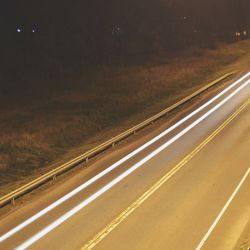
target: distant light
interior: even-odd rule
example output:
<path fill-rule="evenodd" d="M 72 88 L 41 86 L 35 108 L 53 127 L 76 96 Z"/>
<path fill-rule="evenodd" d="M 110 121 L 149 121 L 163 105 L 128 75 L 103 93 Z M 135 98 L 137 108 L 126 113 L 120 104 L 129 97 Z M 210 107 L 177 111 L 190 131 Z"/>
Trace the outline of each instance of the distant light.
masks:
<path fill-rule="evenodd" d="M 21 29 L 18 28 L 17 31 L 19 34 L 21 31 Z"/>
<path fill-rule="evenodd" d="M 122 30 L 121 27 L 117 26 L 113 27 L 112 31 L 112 35 L 116 37 L 118 37 L 122 34 Z"/>
<path fill-rule="evenodd" d="M 32 29 L 32 33 L 35 33 L 35 29 Z"/>

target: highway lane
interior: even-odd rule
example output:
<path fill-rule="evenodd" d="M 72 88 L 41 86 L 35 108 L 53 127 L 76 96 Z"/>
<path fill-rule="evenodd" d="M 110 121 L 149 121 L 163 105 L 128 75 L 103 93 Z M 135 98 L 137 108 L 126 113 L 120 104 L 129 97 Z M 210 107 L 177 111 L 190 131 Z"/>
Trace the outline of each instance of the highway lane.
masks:
<path fill-rule="evenodd" d="M 177 174 L 165 184 L 101 242 L 96 247 L 96 249 L 195 249 L 206 233 L 246 172 L 249 168 L 250 157 L 249 150 L 250 136 L 249 132 L 250 116 L 250 107 L 234 121 L 209 144 Z M 250 205 L 249 201 L 250 193 L 250 176 L 248 176 L 235 200 L 231 204 L 219 223 L 215 230 L 204 244 L 202 249 L 233 249 L 245 226 L 248 221 L 250 212 Z"/>
<path fill-rule="evenodd" d="M 82 210 L 59 226 L 31 245 L 31 248 L 38 249 L 76 249 L 82 246 L 121 212 L 129 206 L 143 193 L 149 188 L 168 171 L 169 171 L 187 154 L 197 145 L 201 142 L 238 107 L 249 98 L 249 85 L 248 85 L 238 93 L 227 103 L 221 109 L 217 110 L 211 116 L 200 123 L 181 138 L 165 149 L 149 161 L 142 164 L 143 166 Z M 214 106 L 222 101 L 230 94 L 238 88 L 234 87 L 227 95 L 223 96 L 207 107 L 201 112 L 193 116 L 190 120 L 185 122 L 179 127 L 164 136 L 145 150 L 128 161 L 120 167 L 116 169 L 97 182 L 93 185 L 80 192 L 72 198 L 9 238 L 1 243 L 3 249 L 11 249 L 21 244 L 41 230 L 42 230 L 58 218 L 100 189 L 125 171 L 180 133 L 203 115 L 211 110 Z M 22 211 L 11 214 L 1 222 L 1 235 L 7 232 L 17 224 L 34 214 L 36 209 L 39 211 L 44 204 L 40 204 L 40 207 L 36 207 L 32 209 L 32 204 L 29 208 L 23 207 Z M 25 214 L 25 208 L 29 211 Z M 250 123 L 244 122 L 245 126 Z M 246 82 L 247 78 L 240 85 Z M 224 147 L 227 148 L 227 141 Z M 179 186 L 184 185 L 179 182 Z M 125 245 L 129 246 L 128 241 Z M 154 234 L 151 235 L 153 240 Z M 70 184 L 68 188 L 70 191 Z M 177 194 L 179 193 L 177 187 Z"/>

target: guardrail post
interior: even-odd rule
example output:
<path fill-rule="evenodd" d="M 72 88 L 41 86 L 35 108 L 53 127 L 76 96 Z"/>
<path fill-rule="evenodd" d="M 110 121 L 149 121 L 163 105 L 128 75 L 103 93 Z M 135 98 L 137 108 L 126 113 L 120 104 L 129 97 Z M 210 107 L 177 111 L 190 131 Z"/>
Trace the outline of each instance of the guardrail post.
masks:
<path fill-rule="evenodd" d="M 136 135 L 137 131 L 134 131 L 133 134 Z"/>
<path fill-rule="evenodd" d="M 85 160 L 86 166 L 88 164 L 89 160 L 88 156 Z"/>
<path fill-rule="evenodd" d="M 115 142 L 112 143 L 112 148 L 115 148 Z"/>
<path fill-rule="evenodd" d="M 56 175 L 54 175 L 53 178 L 53 182 L 57 181 L 56 180 Z"/>
<path fill-rule="evenodd" d="M 15 206 L 15 200 L 14 196 L 11 200 L 11 205 L 14 206 Z"/>

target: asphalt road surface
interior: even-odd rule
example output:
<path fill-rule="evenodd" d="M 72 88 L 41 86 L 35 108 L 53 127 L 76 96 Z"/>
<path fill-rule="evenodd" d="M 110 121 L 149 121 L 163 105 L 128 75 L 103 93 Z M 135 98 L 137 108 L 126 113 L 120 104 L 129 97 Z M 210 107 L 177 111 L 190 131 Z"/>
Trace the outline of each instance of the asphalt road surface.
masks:
<path fill-rule="evenodd" d="M 99 159 L 90 167 L 81 172 L 59 180 L 57 184 L 39 192 L 2 218 L 0 222 L 0 249 L 47 249 L 105 249 L 109 250 L 132 249 L 168 249 L 172 250 L 195 249 L 234 249 L 250 220 L 250 73 L 239 78 L 197 100 L 153 131 L 138 138 L 137 142 L 132 142 Z"/>

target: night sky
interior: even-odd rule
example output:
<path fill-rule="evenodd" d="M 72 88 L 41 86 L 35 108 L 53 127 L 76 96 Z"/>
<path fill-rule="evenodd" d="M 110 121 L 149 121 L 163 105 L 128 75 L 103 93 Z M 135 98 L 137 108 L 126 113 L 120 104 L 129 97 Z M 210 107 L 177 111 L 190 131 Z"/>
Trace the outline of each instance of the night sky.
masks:
<path fill-rule="evenodd" d="M 32 72 L 43 74 L 49 72 L 67 69 L 73 71 L 85 67 L 116 63 L 129 64 L 138 59 L 158 53 L 173 53 L 193 47 L 204 47 L 213 48 L 215 42 L 233 42 L 235 32 L 249 30 L 250 24 L 249 12 L 250 0 L 198 0 L 167 0 L 129 0 L 125 1 L 113 0 L 106 1 L 102 0 L 77 0 L 73 1 L 59 0 L 45 0 L 41 1 L 27 0 L 2 0 L 0 10 L 1 45 L 0 50 L 1 56 L 0 60 L 2 75 L 8 76 L 14 69 L 24 76 L 27 68 L 33 68 Z"/>
<path fill-rule="evenodd" d="M 90 1 L 82 0 L 68 1 L 64 0 L 58 1 L 59 0 L 50 1 L 46 0 L 42 1 L 35 1 L 27 0 L 19 1 L 3 0 L 1 4 L 0 12 L 1 16 L 1 26 L 10 31 L 11 27 L 19 26 L 21 25 L 27 29 L 33 26 L 39 26 L 41 31 L 47 32 L 51 29 L 55 29 L 59 31 L 72 29 L 71 32 L 78 27 L 82 27 L 86 24 L 100 21 L 114 25 L 119 22 L 125 25 L 130 23 L 129 19 L 136 22 L 135 17 L 136 13 L 139 17 L 157 19 L 157 11 L 163 12 L 167 15 L 171 12 L 177 16 L 186 13 L 194 17 L 200 15 L 206 20 L 212 14 L 220 13 L 228 21 L 234 15 L 238 15 L 238 22 L 242 22 L 243 26 L 247 16 L 250 5 L 248 0 L 222 0 L 218 1 L 212 0 L 191 0 L 187 2 L 186 0 L 143 0 L 130 0 L 126 1 L 112 0 L 107 1 L 99 0 L 94 0 Z"/>

